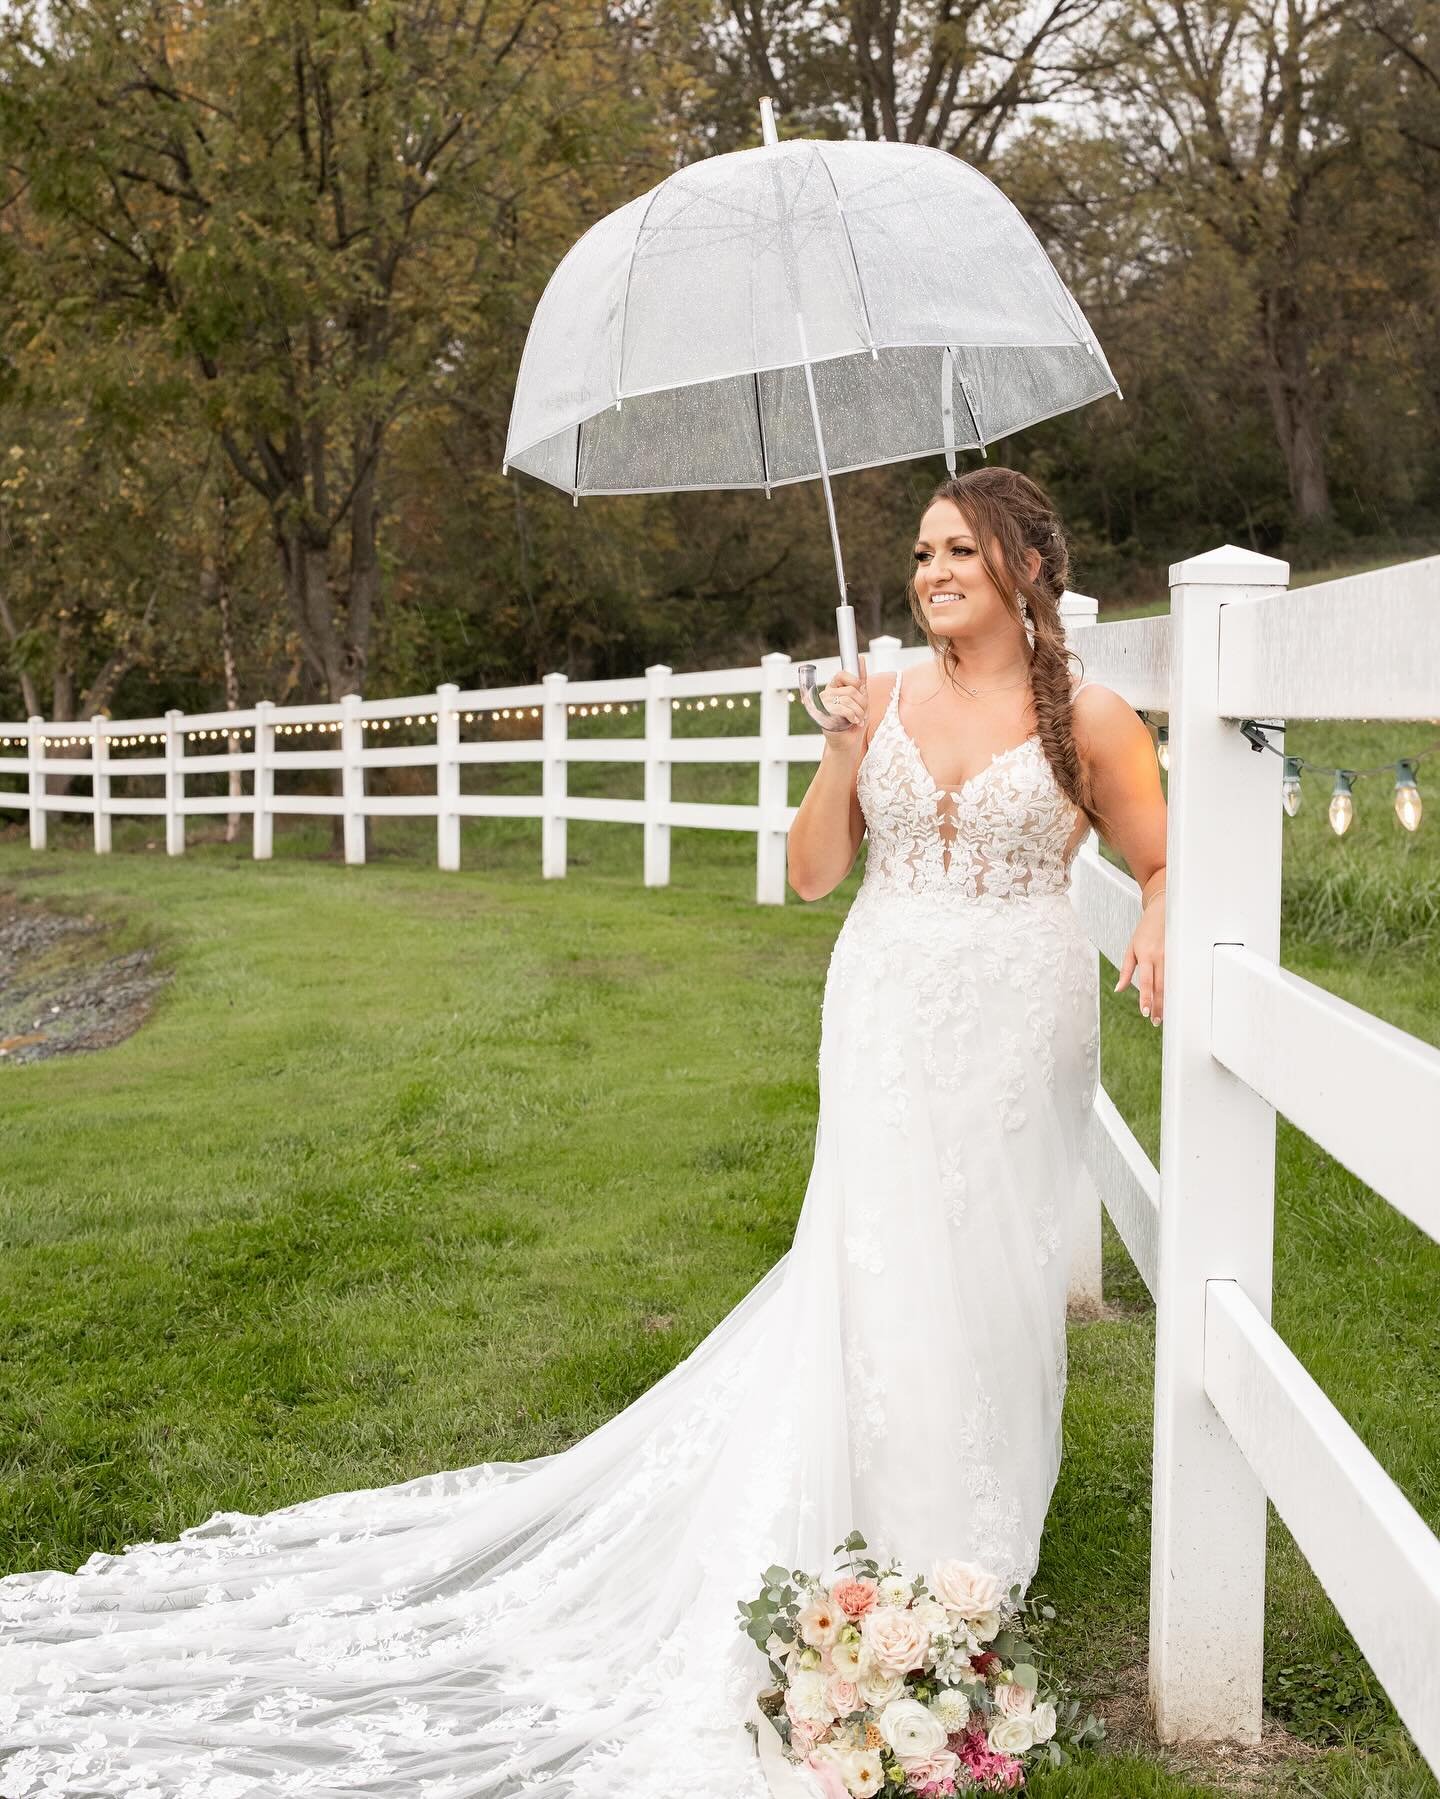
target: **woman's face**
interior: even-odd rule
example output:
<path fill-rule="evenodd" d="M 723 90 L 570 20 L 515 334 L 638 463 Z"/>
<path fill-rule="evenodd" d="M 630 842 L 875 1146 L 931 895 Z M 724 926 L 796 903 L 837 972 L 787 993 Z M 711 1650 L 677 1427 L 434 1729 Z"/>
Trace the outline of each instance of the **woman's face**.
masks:
<path fill-rule="evenodd" d="M 915 588 L 935 637 L 975 638 L 1001 632 L 1022 632 L 1021 626 L 986 571 L 977 546 L 977 538 L 966 515 L 953 500 L 939 499 L 932 503 L 923 516 L 915 542 Z M 995 565 L 1004 567 L 999 545 L 992 538 L 986 546 Z"/>

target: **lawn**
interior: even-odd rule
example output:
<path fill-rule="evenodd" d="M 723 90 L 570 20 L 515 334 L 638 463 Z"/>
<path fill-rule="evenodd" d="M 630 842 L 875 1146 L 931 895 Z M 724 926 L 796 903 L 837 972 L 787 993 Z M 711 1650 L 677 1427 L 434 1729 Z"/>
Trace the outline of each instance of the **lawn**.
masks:
<path fill-rule="evenodd" d="M 787 1248 L 813 1152 L 820 996 L 828 955 L 861 871 L 815 905 L 755 906 L 753 838 L 677 830 L 670 887 L 642 887 L 638 827 L 571 823 L 569 877 L 540 880 L 538 823 L 467 822 L 462 873 L 435 871 L 433 827 L 383 819 L 365 868 L 338 865 L 314 822 L 279 830 L 273 863 L 211 837 L 172 861 L 137 822 L 117 827 L 114 856 L 90 854 L 82 821 L 52 824 L 52 850 L 33 856 L 18 829 L 0 827 L 0 890 L 114 919 L 119 943 L 154 943 L 174 975 L 148 1024 L 118 1048 L 0 1071 L 5 1127 L 0 1324 L 0 1567 L 64 1567 L 138 1539 L 171 1537 L 219 1507 L 259 1511 L 334 1490 L 565 1447 L 642 1392 L 695 1345 Z M 1281 1122 L 1274 1322 L 1433 1527 L 1440 1527 L 1440 1249 Z M 1066 1453 L 1036 1581 L 1060 1609 L 1051 1652 L 1096 1710 L 1123 1713 L 1145 1654 L 1153 1317 L 1148 1295 L 1106 1221 L 1106 1318 L 1072 1324 Z M 1177 1799 L 1235 1791 L 1324 1799 L 1440 1795 L 1355 1646 L 1272 1512 L 1266 1662 L 1267 1710 L 1283 1730 L 1265 1758 L 1192 1765 L 1116 1735 L 1087 1763 L 1031 1781 L 1046 1799 Z M 1410 838 L 1394 820 L 1386 781 L 1357 786 L 1357 822 L 1343 840 L 1329 832 L 1319 785 L 1286 828 L 1285 963 L 1430 1041 L 1440 1033 L 1440 816 Z M 1156 1151 L 1159 1036 L 1105 983 L 1105 1083 L 1151 1153 Z M 1297 726 L 1289 746 L 1326 761 L 1367 765 L 1432 740 L 1434 726 Z M 678 767 L 676 798 L 753 799 L 753 768 Z M 638 792 L 634 766 L 578 764 L 574 792 Z M 752 718 L 677 713 L 676 732 L 753 729 Z M 534 790 L 538 768 L 479 771 L 507 791 Z M 638 719 L 574 720 L 577 732 L 632 734 Z"/>

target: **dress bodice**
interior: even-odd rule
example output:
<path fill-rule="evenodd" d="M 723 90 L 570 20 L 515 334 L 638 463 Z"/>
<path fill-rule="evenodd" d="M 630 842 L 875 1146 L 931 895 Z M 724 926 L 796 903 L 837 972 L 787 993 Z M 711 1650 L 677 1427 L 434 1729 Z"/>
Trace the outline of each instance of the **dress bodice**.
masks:
<path fill-rule="evenodd" d="M 957 789 L 939 787 L 899 717 L 901 674 L 897 672 L 886 710 L 861 761 L 856 789 L 870 839 L 862 888 L 940 894 L 972 900 L 986 894 L 1000 898 L 1061 893 L 1069 887 L 1070 863 L 1088 831 L 1080 828 L 1085 815 L 1058 787 L 1037 733 L 993 757 L 990 764 Z"/>

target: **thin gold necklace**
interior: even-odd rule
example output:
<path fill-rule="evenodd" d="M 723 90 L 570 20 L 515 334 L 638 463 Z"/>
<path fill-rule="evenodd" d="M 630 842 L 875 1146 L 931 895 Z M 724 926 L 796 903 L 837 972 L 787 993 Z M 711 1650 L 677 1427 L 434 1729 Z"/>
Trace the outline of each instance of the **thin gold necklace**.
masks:
<path fill-rule="evenodd" d="M 950 676 L 958 686 L 971 697 L 983 697 L 990 694 L 1002 691 L 1008 691 L 1028 683 L 1030 677 L 1028 673 L 1020 680 L 994 688 L 981 690 L 971 688 L 959 678 L 958 673 Z"/>

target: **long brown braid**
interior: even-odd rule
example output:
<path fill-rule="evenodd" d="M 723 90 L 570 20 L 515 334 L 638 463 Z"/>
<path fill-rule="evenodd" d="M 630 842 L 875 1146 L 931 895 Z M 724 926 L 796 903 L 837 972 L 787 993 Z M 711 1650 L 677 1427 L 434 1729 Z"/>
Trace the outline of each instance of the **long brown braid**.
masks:
<path fill-rule="evenodd" d="M 934 491 L 926 506 L 947 498 L 963 511 L 975 536 L 983 566 L 1018 624 L 1026 625 L 1017 594 L 1027 603 L 1032 636 L 1029 680 L 1040 743 L 1060 790 L 1099 828 L 1089 775 L 1076 746 L 1072 730 L 1070 662 L 1081 660 L 1066 644 L 1058 605 L 1069 574 L 1069 556 L 1061 521 L 1049 496 L 1034 480 L 1017 470 L 995 464 L 948 477 Z M 946 677 L 959 673 L 950 640 L 933 633 L 915 584 L 913 561 L 906 590 L 911 612 L 931 648 L 941 655 Z M 1038 550 L 1041 565 L 1034 581 L 1028 575 L 1026 550 Z M 990 541 L 999 544 L 1001 567 L 991 561 Z"/>

